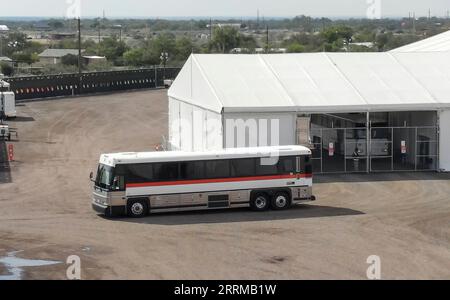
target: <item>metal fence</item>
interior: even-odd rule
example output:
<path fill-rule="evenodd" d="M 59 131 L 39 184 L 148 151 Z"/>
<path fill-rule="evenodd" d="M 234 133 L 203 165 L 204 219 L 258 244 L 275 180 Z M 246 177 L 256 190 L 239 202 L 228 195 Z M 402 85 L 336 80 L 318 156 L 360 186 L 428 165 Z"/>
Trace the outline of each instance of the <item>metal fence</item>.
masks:
<path fill-rule="evenodd" d="M 155 88 L 164 86 L 164 79 L 174 79 L 180 70 L 180 68 L 158 68 L 117 71 L 83 73 L 80 78 L 78 73 L 72 74 L 50 75 L 8 78 L 6 81 L 10 83 L 11 89 L 15 94 L 17 100 L 33 99 L 88 94 L 137 89 Z"/>
<path fill-rule="evenodd" d="M 439 132 L 438 127 L 374 127 L 370 128 L 338 128 L 334 129 L 326 128 L 311 128 L 311 142 L 313 157 L 313 167 L 315 173 L 343 173 L 366 172 L 409 171 L 434 171 L 439 169 Z"/>

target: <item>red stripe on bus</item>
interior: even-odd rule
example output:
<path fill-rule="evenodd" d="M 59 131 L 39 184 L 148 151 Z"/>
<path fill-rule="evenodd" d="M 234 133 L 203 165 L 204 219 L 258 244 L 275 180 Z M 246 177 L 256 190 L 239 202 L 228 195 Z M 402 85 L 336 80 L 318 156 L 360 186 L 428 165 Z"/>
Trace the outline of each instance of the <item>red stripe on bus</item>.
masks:
<path fill-rule="evenodd" d="M 270 180 L 285 179 L 308 178 L 312 178 L 312 174 L 300 174 L 298 175 L 284 175 L 266 176 L 244 177 L 229 178 L 215 179 L 193 180 L 176 181 L 158 182 L 139 183 L 135 183 L 127 184 L 126 187 L 129 188 L 147 187 L 164 186 L 187 185 L 199 184 L 216 183 L 236 182 L 243 181 L 249 181 Z"/>

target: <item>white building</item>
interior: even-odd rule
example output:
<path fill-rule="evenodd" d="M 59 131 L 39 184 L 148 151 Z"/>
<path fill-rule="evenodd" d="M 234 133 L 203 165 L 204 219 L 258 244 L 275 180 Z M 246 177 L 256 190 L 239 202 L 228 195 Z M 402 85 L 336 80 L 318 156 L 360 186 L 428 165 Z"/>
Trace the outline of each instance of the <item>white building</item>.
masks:
<path fill-rule="evenodd" d="M 450 52 L 393 52 L 389 53 L 326 53 L 247 55 L 191 55 L 168 92 L 169 102 L 169 140 L 172 148 L 193 151 L 241 146 L 307 144 L 313 149 L 315 172 L 342 172 L 450 170 Z"/>

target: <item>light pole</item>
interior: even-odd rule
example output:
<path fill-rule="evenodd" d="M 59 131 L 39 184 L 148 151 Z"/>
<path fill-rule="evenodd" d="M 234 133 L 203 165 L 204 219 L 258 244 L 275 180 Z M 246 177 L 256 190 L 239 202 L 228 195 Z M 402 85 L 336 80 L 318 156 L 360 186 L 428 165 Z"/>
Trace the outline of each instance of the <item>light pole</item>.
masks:
<path fill-rule="evenodd" d="M 119 40 L 121 43 L 122 39 L 122 25 L 118 24 L 119 25 L 114 25 L 114 28 L 118 28 L 119 30 Z"/>
<path fill-rule="evenodd" d="M 8 43 L 8 47 L 11 48 L 15 49 L 19 47 L 19 45 L 20 45 L 18 41 L 11 41 Z M 14 74 L 16 66 L 18 69 L 18 67 L 14 61 L 12 62 L 13 74 Z M 14 49 L 13 52 L 15 51 Z M 11 76 L 10 74 L 9 76 Z"/>
<path fill-rule="evenodd" d="M 169 58 L 169 54 L 167 52 L 163 51 L 161 54 L 160 58 L 163 64 L 163 80 L 167 79 L 166 78 L 166 65 Z"/>

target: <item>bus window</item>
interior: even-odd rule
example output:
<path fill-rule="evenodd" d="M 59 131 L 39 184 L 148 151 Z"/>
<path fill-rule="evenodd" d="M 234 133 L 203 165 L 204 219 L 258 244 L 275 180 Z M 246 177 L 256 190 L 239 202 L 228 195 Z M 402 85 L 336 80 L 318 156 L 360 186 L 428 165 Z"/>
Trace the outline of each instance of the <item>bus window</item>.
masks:
<path fill-rule="evenodd" d="M 154 163 L 153 166 L 154 177 L 155 181 L 171 181 L 178 180 L 178 163 Z"/>
<path fill-rule="evenodd" d="M 100 164 L 98 168 L 96 181 L 95 182 L 96 186 L 97 186 L 104 189 L 110 189 L 113 182 L 113 169 L 115 168 L 108 166 Z"/>
<path fill-rule="evenodd" d="M 250 177 L 255 175 L 256 159 L 252 158 L 247 158 L 245 159 L 239 159 L 231 160 L 231 176 L 234 177 Z"/>
<path fill-rule="evenodd" d="M 201 179 L 205 178 L 205 166 L 204 162 L 198 161 L 193 161 L 191 162 L 184 162 L 180 163 L 180 179 L 183 180 L 190 180 Z"/>
<path fill-rule="evenodd" d="M 264 162 L 268 160 L 261 159 L 257 159 L 256 162 L 256 175 L 261 176 L 267 176 L 274 175 L 278 175 L 278 164 L 271 164 L 265 165 Z"/>
<path fill-rule="evenodd" d="M 280 157 L 279 162 L 279 172 L 282 174 L 296 173 L 296 157 Z"/>
<path fill-rule="evenodd" d="M 311 174 L 313 173 L 312 166 L 312 162 L 310 156 L 302 156 L 301 159 L 301 173 L 304 174 Z"/>
<path fill-rule="evenodd" d="M 125 191 L 125 167 L 122 165 L 116 165 L 114 173 L 114 180 L 112 189 L 116 191 Z"/>
<path fill-rule="evenodd" d="M 205 162 L 205 166 L 206 178 L 211 178 L 209 179 L 218 178 L 225 178 L 230 177 L 230 162 L 227 160 L 215 160 L 211 161 L 207 161 Z"/>
<path fill-rule="evenodd" d="M 127 184 L 128 183 L 143 183 L 150 182 L 154 181 L 153 174 L 153 168 L 151 164 L 132 164 L 127 166 L 125 174 Z"/>

